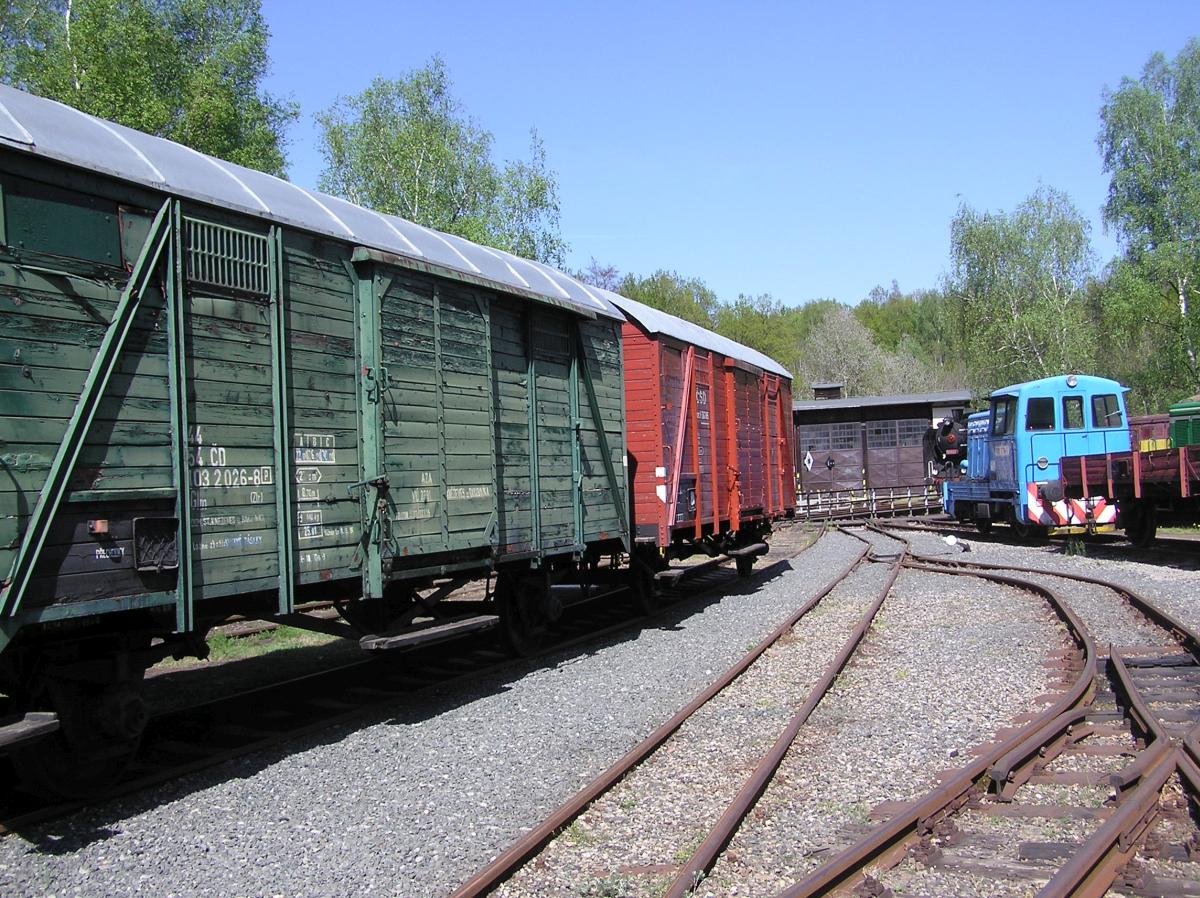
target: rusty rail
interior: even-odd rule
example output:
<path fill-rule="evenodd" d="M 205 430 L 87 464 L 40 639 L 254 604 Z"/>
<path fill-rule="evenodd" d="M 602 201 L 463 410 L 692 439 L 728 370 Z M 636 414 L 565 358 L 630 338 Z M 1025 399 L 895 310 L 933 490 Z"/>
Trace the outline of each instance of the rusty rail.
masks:
<path fill-rule="evenodd" d="M 897 539 L 905 545 L 872 603 L 860 618 L 853 631 L 812 689 L 801 708 L 797 711 L 700 845 L 680 870 L 662 898 L 683 898 L 694 888 L 700 877 L 708 872 L 771 781 L 803 726 L 842 672 L 868 631 L 900 573 L 908 548 L 907 541 L 888 535 L 892 539 Z M 857 534 L 841 531 L 861 540 Z M 873 548 L 866 549 L 873 556 Z"/>
<path fill-rule="evenodd" d="M 1096 668 L 1096 648 L 1078 618 L 1058 593 L 1040 585 L 999 574 L 948 567 L 920 562 L 909 562 L 905 566 L 916 569 L 972 576 L 1017 587 L 1043 596 L 1063 621 L 1084 657 L 1082 669 L 1075 683 L 1063 696 L 1015 735 L 985 752 L 925 796 L 913 801 L 854 845 L 814 871 L 798 883 L 780 893 L 778 898 L 805 898 L 829 894 L 860 878 L 868 865 L 886 861 L 904 851 L 910 841 L 931 830 L 936 821 L 963 804 L 973 792 L 982 791 L 990 781 L 989 770 L 1002 759 L 1009 758 L 1014 770 L 1019 759 L 1030 757 L 1042 748 L 1047 730 L 1077 706 L 1090 700 Z"/>
<path fill-rule="evenodd" d="M 1133 854 L 1156 815 L 1162 787 L 1176 771 L 1194 792 L 1200 792 L 1200 724 L 1192 728 L 1181 741 L 1174 741 L 1139 693 L 1122 658 L 1110 649 L 1109 662 L 1115 684 L 1124 695 L 1133 722 L 1149 744 L 1133 763 L 1111 777 L 1121 796 L 1119 808 L 1038 893 L 1043 898 L 1100 898 Z M 981 758 L 843 853 L 779 896 L 790 898 L 825 894 L 845 886 L 870 863 L 895 854 L 905 841 L 955 802 L 954 793 L 983 779 L 978 774 L 986 758 Z M 1200 661 L 1200 640 L 1196 633 L 1131 589 L 1092 577 L 1023 567 L 919 557 L 923 569 L 971 573 L 990 579 L 1001 575 L 981 571 L 1006 570 L 1078 580 L 1112 589 L 1169 632 Z M 1011 746 L 994 763 L 989 772 L 994 783 L 1010 781 L 1040 758 L 1044 745 L 1062 742 L 1064 731 L 1083 718 L 1078 709 L 1047 719 L 1062 704 L 1062 700 L 1000 747 Z M 1072 634 L 1085 640 L 1087 662 L 1070 694 L 1090 694 L 1089 683 L 1095 676 L 1095 650 L 1085 630 L 1070 625 Z M 1061 600 L 1053 603 L 1078 624 L 1077 618 Z M 1044 587 L 1029 584 L 1036 592 L 1053 593 Z"/>
<path fill-rule="evenodd" d="M 1177 768 L 1179 750 L 1171 744 L 1157 741 L 1143 756 L 1152 756 L 1152 761 L 1136 790 L 1126 795 L 1116 811 L 1051 878 L 1039 894 L 1039 898 L 1099 898 L 1107 893 L 1117 874 L 1133 855 L 1141 838 L 1152 821 L 1159 802 L 1161 789 Z"/>
<path fill-rule="evenodd" d="M 518 869 L 602 795 L 657 749 L 695 713 L 742 674 L 769 648 L 789 631 L 863 561 L 869 549 L 865 546 L 833 580 L 816 593 L 748 653 L 668 720 L 554 811 L 543 821 L 452 893 L 450 898 L 472 898 L 486 894 L 513 875 Z"/>

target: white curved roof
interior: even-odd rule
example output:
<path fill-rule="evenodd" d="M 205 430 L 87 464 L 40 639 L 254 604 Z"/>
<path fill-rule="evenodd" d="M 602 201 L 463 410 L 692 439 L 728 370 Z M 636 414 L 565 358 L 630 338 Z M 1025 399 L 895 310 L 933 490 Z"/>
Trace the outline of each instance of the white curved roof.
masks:
<path fill-rule="evenodd" d="M 634 321 L 648 332 L 662 334 L 733 358 L 769 372 L 791 379 L 792 375 L 771 358 L 760 352 L 686 320 L 614 293 L 594 287 L 592 289 L 617 307 L 629 319 Z"/>
<path fill-rule="evenodd" d="M 288 181 L 199 153 L 188 147 L 80 112 L 65 105 L 0 84 L 0 143 L 23 151 L 103 173 L 156 190 L 275 221 L 411 259 L 417 263 L 441 267 L 502 290 L 564 306 L 589 316 L 623 317 L 598 291 L 551 267 L 355 205 L 344 200 L 296 186 Z"/>

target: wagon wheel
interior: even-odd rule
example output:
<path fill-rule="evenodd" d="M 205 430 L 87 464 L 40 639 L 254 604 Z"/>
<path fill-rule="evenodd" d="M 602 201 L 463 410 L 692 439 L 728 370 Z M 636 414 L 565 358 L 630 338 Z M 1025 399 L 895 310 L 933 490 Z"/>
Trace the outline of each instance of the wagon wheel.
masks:
<path fill-rule="evenodd" d="M 496 596 L 500 640 L 504 649 L 513 656 L 525 657 L 535 652 L 543 642 L 545 635 L 545 621 L 538 608 L 539 600 L 536 592 L 510 575 L 501 575 L 497 583 Z"/>
<path fill-rule="evenodd" d="M 1157 528 L 1157 513 L 1156 508 L 1151 502 L 1134 502 L 1126 515 L 1128 520 L 1125 524 L 1124 529 L 1127 537 L 1134 546 L 1144 548 L 1150 545 L 1155 539 Z"/>
<path fill-rule="evenodd" d="M 26 710 L 54 710 L 59 716 L 60 730 L 46 737 L 12 752 L 10 759 L 19 781 L 30 791 L 52 798 L 88 799 L 102 796 L 112 790 L 137 753 L 149 716 L 142 693 L 142 674 L 139 669 L 137 676 L 117 683 L 93 683 L 48 678 L 24 701 L 18 702 Z"/>
<path fill-rule="evenodd" d="M 662 605 L 662 595 L 653 569 L 643 561 L 635 557 L 631 557 L 629 570 L 630 582 L 630 594 L 635 612 L 647 615 L 655 613 Z"/>
<path fill-rule="evenodd" d="M 735 562 L 738 575 L 742 578 L 747 578 L 751 576 L 755 561 L 755 556 L 738 556 Z"/>
<path fill-rule="evenodd" d="M 991 533 L 992 529 L 992 520 L 989 518 L 977 518 L 973 521 L 978 532 L 983 535 L 987 535 Z"/>

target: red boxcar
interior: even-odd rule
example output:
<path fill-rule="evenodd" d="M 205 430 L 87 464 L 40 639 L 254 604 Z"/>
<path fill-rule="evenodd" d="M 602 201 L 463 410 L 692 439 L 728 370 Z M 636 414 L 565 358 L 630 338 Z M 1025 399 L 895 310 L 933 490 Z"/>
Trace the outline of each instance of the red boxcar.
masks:
<path fill-rule="evenodd" d="M 640 549 L 653 548 L 660 563 L 698 551 L 734 554 L 747 572 L 754 557 L 766 548 L 761 542 L 772 520 L 793 515 L 795 507 L 791 417 L 791 374 L 765 355 L 686 321 L 622 297 L 608 295 L 627 317 L 623 330 L 628 455 L 635 533 Z"/>

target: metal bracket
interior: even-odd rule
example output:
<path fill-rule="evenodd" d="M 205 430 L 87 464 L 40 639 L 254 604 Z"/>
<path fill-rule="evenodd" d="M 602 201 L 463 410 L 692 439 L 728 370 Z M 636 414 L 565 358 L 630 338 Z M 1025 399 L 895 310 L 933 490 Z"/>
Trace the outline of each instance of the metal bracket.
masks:
<path fill-rule="evenodd" d="M 388 475 L 382 474 L 365 480 L 346 485 L 347 494 L 353 496 L 355 491 L 364 487 L 368 486 L 372 487 L 381 492 L 386 491 L 390 485 Z"/>

